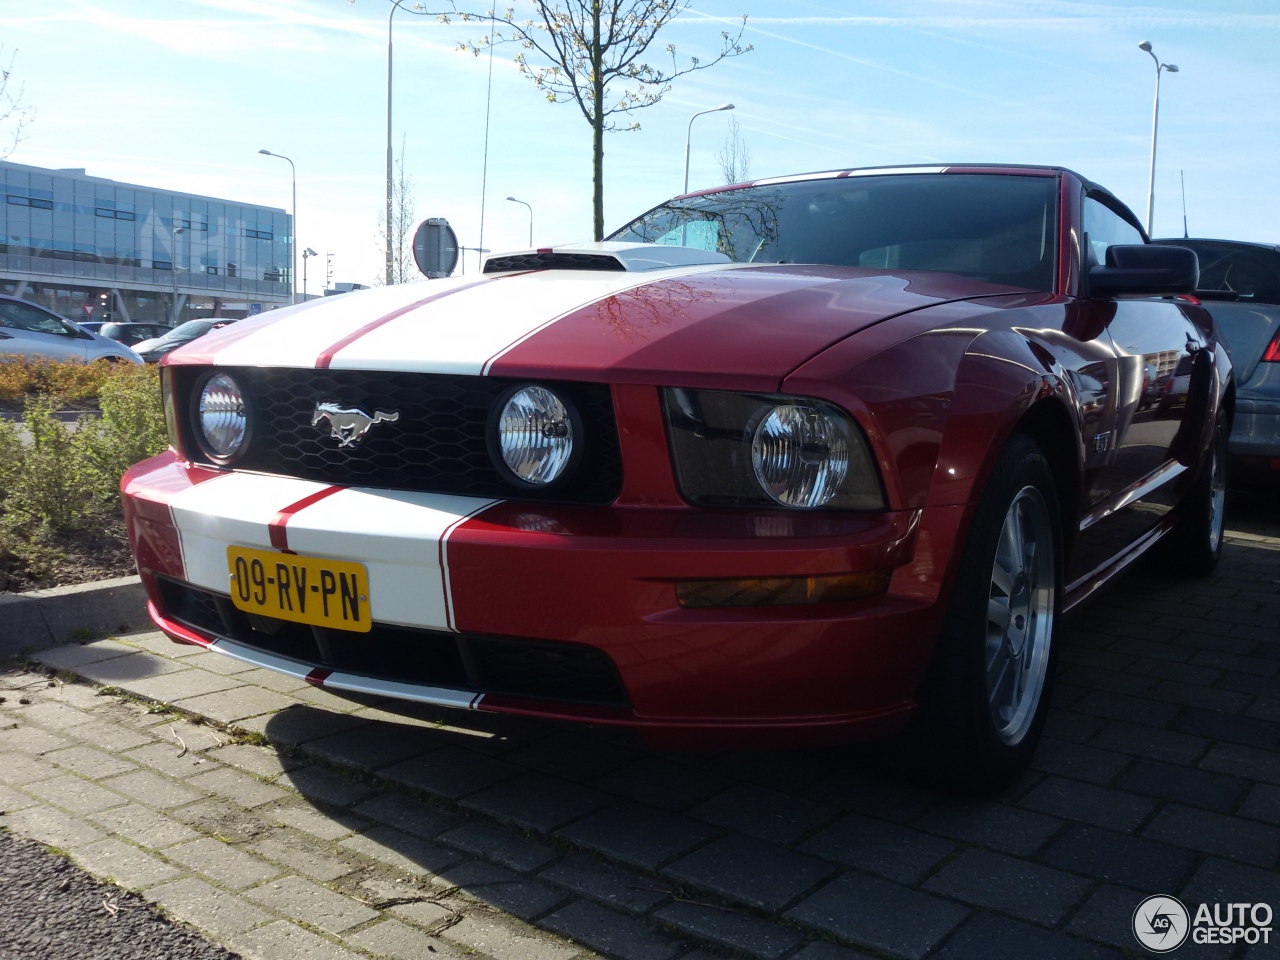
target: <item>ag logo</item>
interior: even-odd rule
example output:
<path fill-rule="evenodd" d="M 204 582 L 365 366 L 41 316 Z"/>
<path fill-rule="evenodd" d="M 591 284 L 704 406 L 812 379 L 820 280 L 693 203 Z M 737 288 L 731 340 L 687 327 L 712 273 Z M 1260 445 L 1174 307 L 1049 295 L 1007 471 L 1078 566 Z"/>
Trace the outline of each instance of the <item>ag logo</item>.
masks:
<path fill-rule="evenodd" d="M 1183 904 L 1174 897 L 1158 895 L 1149 897 L 1140 903 L 1134 913 L 1132 924 L 1135 937 L 1142 946 L 1153 953 L 1168 953 L 1178 948 L 1186 941 L 1189 931 L 1189 914 Z"/>

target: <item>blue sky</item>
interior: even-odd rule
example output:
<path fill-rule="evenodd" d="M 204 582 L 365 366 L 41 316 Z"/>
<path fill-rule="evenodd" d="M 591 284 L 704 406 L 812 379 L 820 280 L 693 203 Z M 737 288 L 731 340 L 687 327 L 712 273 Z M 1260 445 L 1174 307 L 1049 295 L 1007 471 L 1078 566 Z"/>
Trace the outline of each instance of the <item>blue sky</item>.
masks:
<path fill-rule="evenodd" d="M 606 137 L 606 231 L 681 190 L 686 123 L 693 112 L 731 100 L 737 110 L 698 118 L 693 127 L 691 188 L 715 185 L 729 115 L 739 120 L 755 177 L 852 166 L 928 162 L 989 161 L 1064 164 L 1110 188 L 1145 217 L 1155 65 L 1136 45 L 1144 39 L 1181 72 L 1163 76 L 1154 233 L 1182 235 L 1181 170 L 1191 234 L 1280 243 L 1280 73 L 1275 65 L 1280 19 L 1275 0 L 1170 0 L 1147 4 L 1046 0 L 697 0 L 663 36 L 684 55 L 711 55 L 721 31 L 746 13 L 751 53 L 679 80 L 661 103 L 636 114 L 642 129 Z M 289 208 L 288 164 L 257 154 L 260 147 L 293 157 L 298 169 L 298 243 L 333 255 L 334 280 L 372 283 L 383 261 L 375 231 L 384 196 L 387 0 L 0 0 L 0 41 L 37 115 L 12 161 L 52 167 L 83 167 L 96 176 Z M 503 199 L 511 194 L 533 205 L 535 244 L 590 239 L 590 128 L 574 105 L 549 105 L 512 66 L 510 46 L 496 50 L 488 99 L 489 61 L 456 50 L 482 30 L 399 13 L 395 21 L 395 138 L 403 139 L 417 217 L 447 216 L 465 245 L 479 245 L 486 106 L 489 110 L 484 246 L 500 251 L 527 245 L 527 210 Z M 310 290 L 323 283 L 322 258 L 311 261 Z"/>

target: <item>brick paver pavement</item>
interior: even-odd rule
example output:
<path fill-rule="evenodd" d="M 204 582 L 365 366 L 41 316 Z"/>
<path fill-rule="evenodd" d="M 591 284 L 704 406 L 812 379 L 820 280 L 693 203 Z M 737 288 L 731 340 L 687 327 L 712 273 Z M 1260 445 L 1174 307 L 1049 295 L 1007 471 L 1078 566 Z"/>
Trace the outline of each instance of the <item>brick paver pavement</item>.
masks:
<path fill-rule="evenodd" d="M 739 956 L 803 960 L 883 958 L 1098 958 L 1142 955 L 1130 929 L 1133 911 L 1150 894 L 1176 895 L 1189 905 L 1267 902 L 1280 914 L 1280 516 L 1264 497 L 1234 509 L 1223 565 L 1213 579 L 1187 582 L 1136 572 L 1067 627 L 1048 732 L 1029 774 L 1004 795 L 988 801 L 952 798 L 887 773 L 863 750 L 657 756 L 622 735 L 495 716 L 349 701 L 146 634 L 46 650 L 39 659 L 88 682 L 49 685 L 33 672 L 12 671 L 0 680 L 0 825 L 66 850 L 93 873 L 114 877 L 249 958 L 486 956 L 497 960 L 561 960 L 598 954 L 630 960 Z M 1277 946 L 1188 944 L 1176 956 L 1258 960 Z M 110 695 L 114 689 L 175 708 Z"/>

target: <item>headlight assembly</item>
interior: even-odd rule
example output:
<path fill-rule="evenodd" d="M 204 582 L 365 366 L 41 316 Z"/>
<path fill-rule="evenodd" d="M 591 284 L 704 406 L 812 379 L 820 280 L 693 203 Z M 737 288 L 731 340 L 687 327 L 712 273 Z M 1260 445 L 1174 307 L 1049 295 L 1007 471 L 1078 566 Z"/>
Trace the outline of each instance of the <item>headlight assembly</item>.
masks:
<path fill-rule="evenodd" d="M 878 510 L 885 508 L 881 485 L 862 431 L 848 415 L 829 403 L 809 398 L 733 393 L 713 390 L 667 389 L 664 393 L 675 471 L 683 495 L 694 503 L 710 506 L 779 506 L 796 509 Z"/>
<path fill-rule="evenodd" d="M 242 390 L 234 378 L 227 373 L 214 373 L 205 378 L 199 391 L 193 418 L 197 442 L 206 455 L 216 463 L 225 463 L 235 458 L 243 449 L 249 430 L 247 407 Z"/>

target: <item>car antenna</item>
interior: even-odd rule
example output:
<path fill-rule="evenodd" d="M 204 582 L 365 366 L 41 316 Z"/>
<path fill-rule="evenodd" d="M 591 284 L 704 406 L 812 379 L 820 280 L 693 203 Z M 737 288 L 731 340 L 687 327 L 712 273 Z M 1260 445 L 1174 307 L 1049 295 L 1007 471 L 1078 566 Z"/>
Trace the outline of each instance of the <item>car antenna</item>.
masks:
<path fill-rule="evenodd" d="M 1180 175 L 1182 191 L 1182 201 L 1184 220 L 1184 239 L 1189 238 L 1189 234 L 1187 226 L 1186 204 L 1185 191 L 1185 180 L 1184 171 L 1180 169 Z"/>

